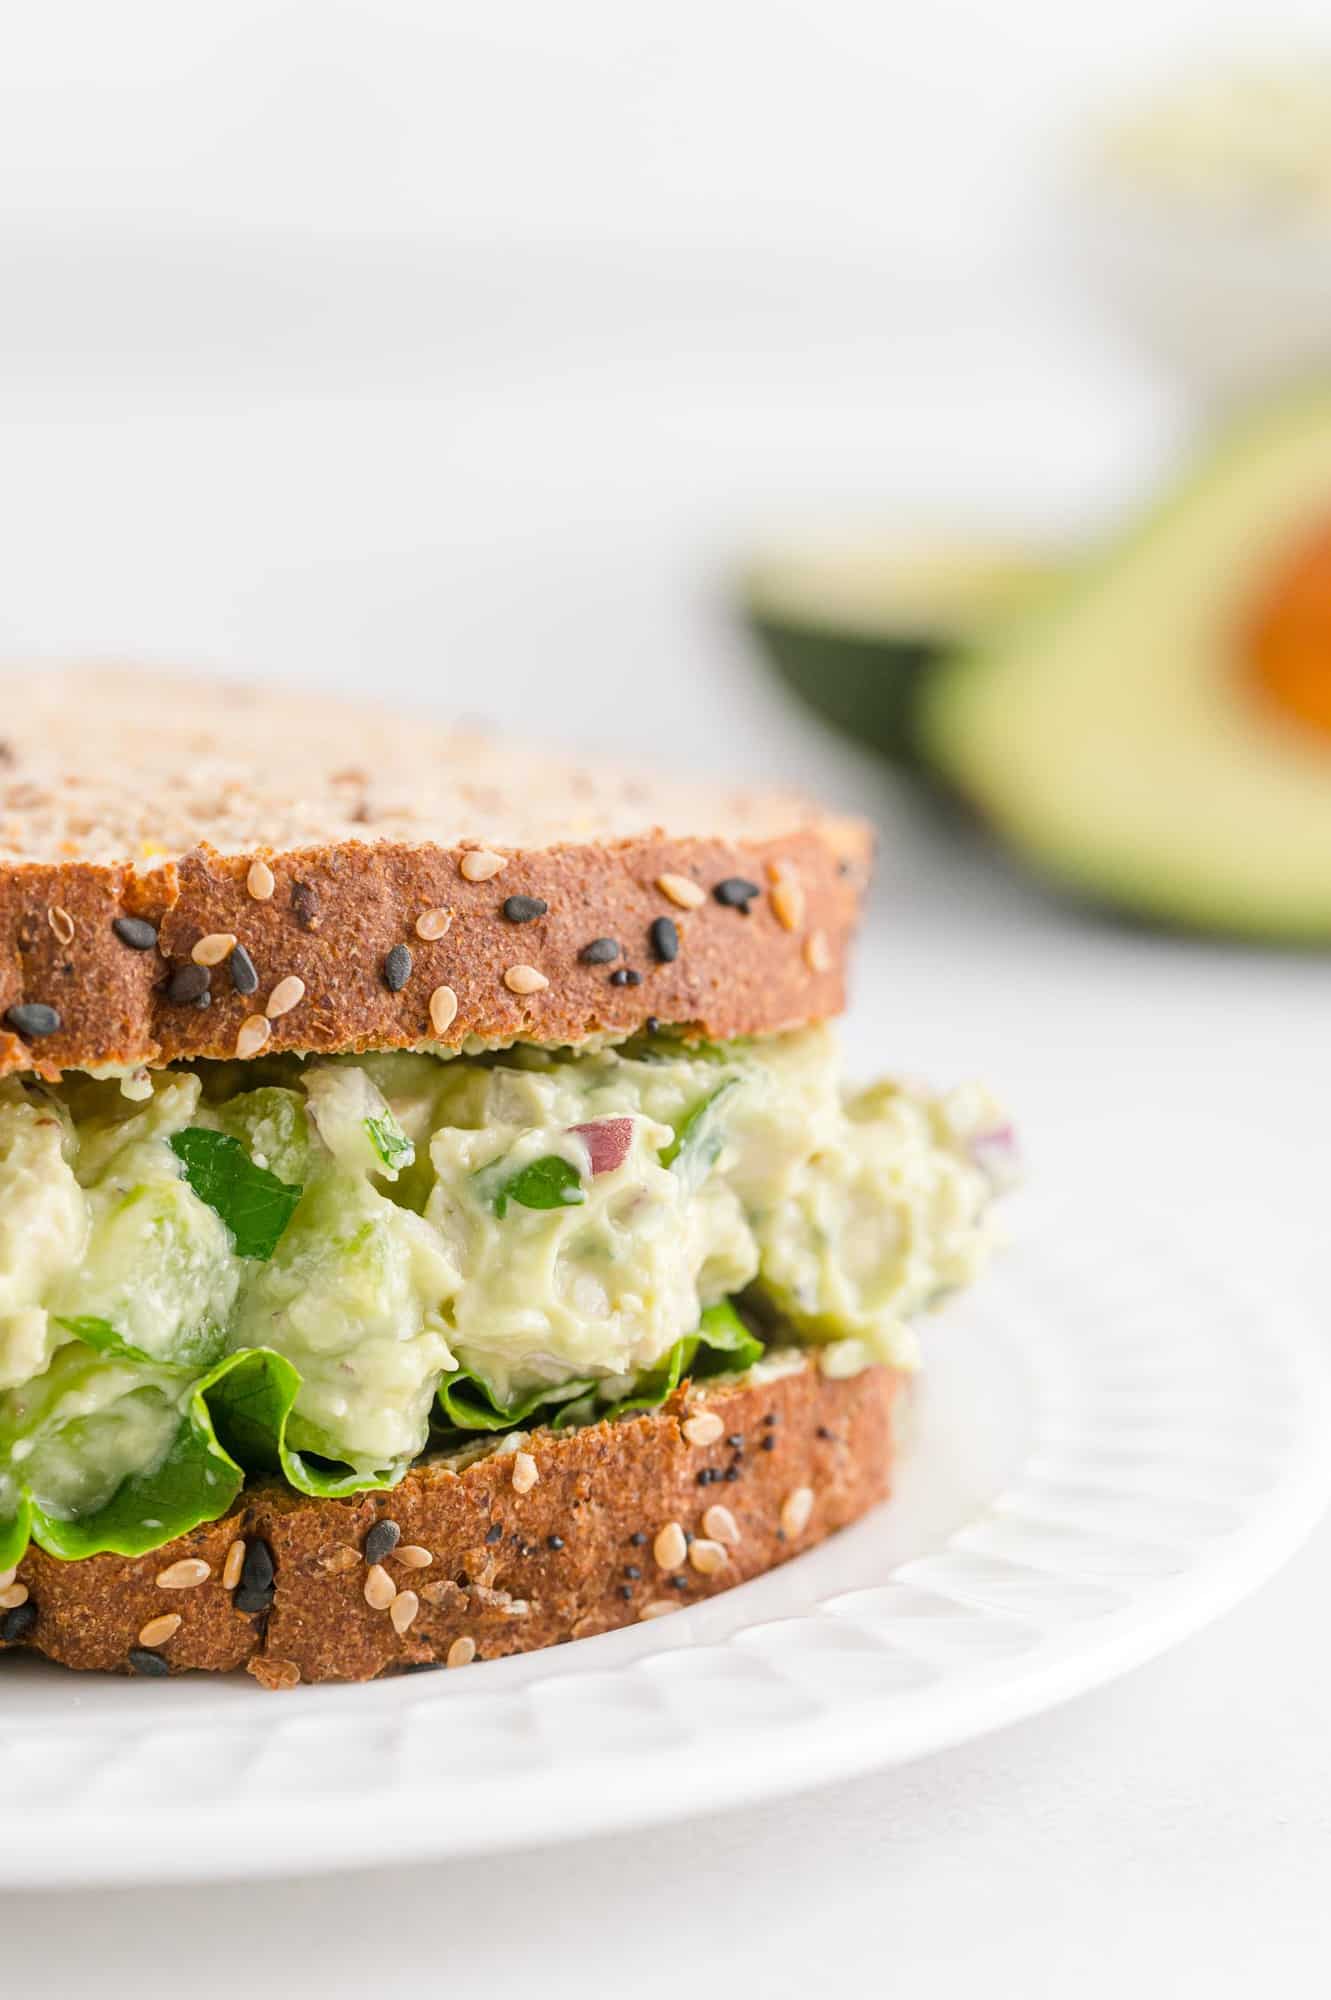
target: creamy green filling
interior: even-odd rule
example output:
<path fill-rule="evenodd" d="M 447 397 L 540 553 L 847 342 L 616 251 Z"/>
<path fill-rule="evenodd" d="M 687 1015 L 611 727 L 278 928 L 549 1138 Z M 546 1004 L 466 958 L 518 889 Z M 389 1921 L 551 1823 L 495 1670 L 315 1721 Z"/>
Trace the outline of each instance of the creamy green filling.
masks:
<path fill-rule="evenodd" d="M 689 1046 L 664 1036 L 590 1053 L 522 1049 L 451 1060 L 410 1053 L 303 1062 L 291 1058 L 161 1072 L 130 1096 L 112 1079 L 69 1078 L 59 1091 L 16 1079 L 0 1085 L 0 1570 L 31 1533 L 62 1555 L 152 1545 L 224 1510 L 248 1471 L 273 1469 L 310 1493 L 393 1483 L 439 1432 L 491 1430 L 535 1419 L 584 1420 L 661 1400 L 685 1372 L 747 1365 L 760 1350 L 752 1330 L 767 1315 L 803 1341 L 838 1344 L 836 1366 L 855 1356 L 911 1365 L 907 1317 L 973 1276 L 988 1244 L 987 1207 L 1008 1163 L 1008 1129 L 983 1091 L 932 1097 L 891 1083 L 844 1093 L 832 1034 L 814 1029 L 750 1044 Z"/>

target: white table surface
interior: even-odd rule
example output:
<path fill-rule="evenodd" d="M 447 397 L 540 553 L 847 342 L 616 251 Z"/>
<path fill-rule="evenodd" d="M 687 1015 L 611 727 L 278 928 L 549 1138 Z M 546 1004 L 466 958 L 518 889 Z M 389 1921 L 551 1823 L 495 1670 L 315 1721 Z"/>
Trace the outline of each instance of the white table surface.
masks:
<path fill-rule="evenodd" d="M 785 712 L 718 615 L 708 569 L 758 525 L 804 503 L 969 495 L 984 510 L 1057 518 L 1072 503 L 1089 512 L 1135 479 L 1167 427 L 1149 392 L 1108 366 L 1092 340 L 996 301 L 983 327 L 884 296 L 852 272 L 841 305 L 792 281 L 729 337 L 648 304 L 632 341 L 610 332 L 586 370 L 560 349 L 538 381 L 465 326 L 441 360 L 393 351 L 390 382 L 368 379 L 393 272 L 365 286 L 285 267 L 265 331 L 234 304 L 235 276 L 204 259 L 173 307 L 214 332 L 216 352 L 182 335 L 206 384 L 143 363 L 143 341 L 111 354 L 60 308 L 86 279 L 57 252 L 42 265 L 0 382 L 0 532 L 7 550 L 0 642 L 10 654 L 137 650 L 405 693 L 590 741 L 649 744 L 701 764 L 802 774 L 884 816 L 884 866 L 848 1033 L 855 1065 L 991 1078 L 1017 1108 L 1036 1178 L 1098 1206 L 1108 1233 L 1123 1192 L 1224 1208 L 1217 1260 L 1279 1260 L 1325 1303 L 1328 965 L 1137 935 L 1069 915 L 899 818 L 872 770 Z M 0 1992 L 314 1996 L 494 1991 L 673 1993 L 706 1978 L 725 1991 L 804 1995 L 835 1978 L 853 1992 L 1237 1996 L 1321 1991 L 1331 1842 L 1331 1527 L 1277 1581 L 1174 1655 L 1058 1712 L 905 1770 L 739 1814 L 716 1799 L 688 1826 L 498 1860 L 247 1887 L 0 1899 Z M 337 323 L 334 358 L 302 377 L 303 285 Z M 447 319 L 448 293 L 421 284 L 418 312 Z M 153 295 L 132 262 L 117 267 L 125 291 Z"/>

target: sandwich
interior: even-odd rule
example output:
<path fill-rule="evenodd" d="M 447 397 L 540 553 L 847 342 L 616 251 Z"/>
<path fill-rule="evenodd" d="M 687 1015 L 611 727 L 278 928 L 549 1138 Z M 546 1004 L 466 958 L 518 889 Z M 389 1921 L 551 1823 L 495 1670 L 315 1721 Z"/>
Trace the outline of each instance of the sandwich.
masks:
<path fill-rule="evenodd" d="M 11 681 L 0 745 L 0 1649 L 33 1649 L 69 1667 L 153 1676 L 244 1668 L 268 1689 L 484 1661 L 678 1612 L 808 1549 L 885 1498 L 892 1478 L 896 1406 L 916 1360 L 912 1318 L 976 1275 L 992 1240 L 991 1204 L 1012 1166 L 1010 1128 L 982 1089 L 843 1083 L 833 1028 L 872 856 L 867 827 L 789 795 L 673 785 L 328 701 L 127 673 L 62 672 Z"/>

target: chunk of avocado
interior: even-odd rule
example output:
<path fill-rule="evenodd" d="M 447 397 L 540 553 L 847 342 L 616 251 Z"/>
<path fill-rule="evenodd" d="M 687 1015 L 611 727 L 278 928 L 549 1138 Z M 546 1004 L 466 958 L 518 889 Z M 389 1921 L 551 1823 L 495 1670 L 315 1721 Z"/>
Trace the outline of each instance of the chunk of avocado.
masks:
<path fill-rule="evenodd" d="M 818 714 L 864 746 L 876 749 L 906 770 L 921 771 L 917 721 L 922 690 L 938 665 L 1021 605 L 1056 571 L 1053 558 L 966 537 L 923 542 L 880 537 L 777 551 L 750 566 L 742 591 L 748 625 L 764 646 L 780 678 Z"/>
<path fill-rule="evenodd" d="M 1174 492 L 1029 621 L 942 670 L 927 690 L 920 717 L 925 751 L 1018 854 L 1058 883 L 1152 920 L 1276 941 L 1331 940 L 1331 384 L 1289 395 L 1235 422 Z"/>

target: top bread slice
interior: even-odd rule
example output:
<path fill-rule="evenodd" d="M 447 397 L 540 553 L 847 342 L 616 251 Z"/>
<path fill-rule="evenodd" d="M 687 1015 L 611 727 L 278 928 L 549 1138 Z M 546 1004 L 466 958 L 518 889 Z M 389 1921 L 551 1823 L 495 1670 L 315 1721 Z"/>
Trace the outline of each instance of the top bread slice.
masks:
<path fill-rule="evenodd" d="M 470 1048 L 522 1039 L 551 1045 L 627 1035 L 657 1022 L 715 1039 L 785 1030 L 828 1017 L 843 1007 L 846 955 L 868 877 L 872 836 L 862 822 L 825 814 L 798 795 L 667 784 L 612 766 L 549 759 L 481 735 L 315 697 L 119 670 L 51 672 L 7 681 L 0 725 L 0 1074 L 123 1067 L 291 1050 L 326 1053 L 436 1046 Z"/>

